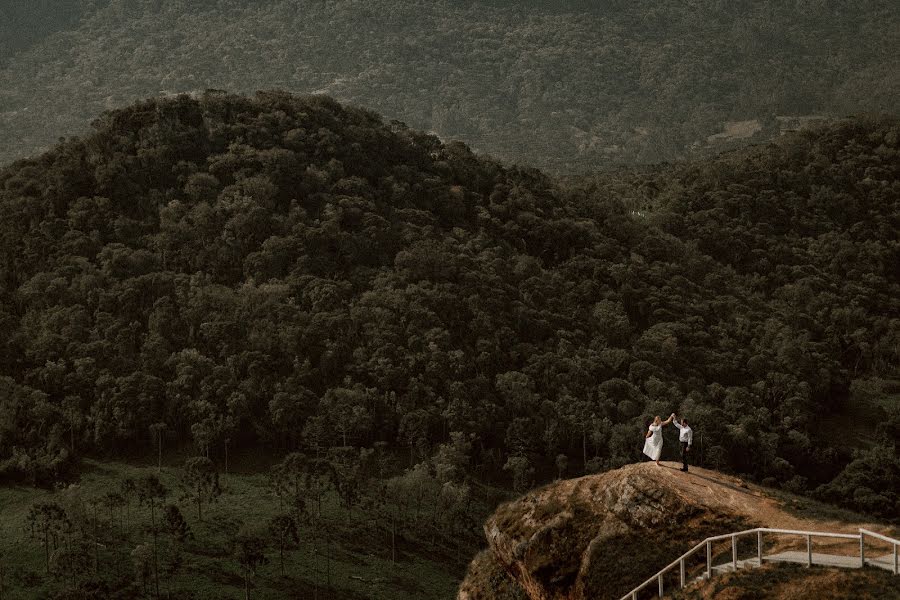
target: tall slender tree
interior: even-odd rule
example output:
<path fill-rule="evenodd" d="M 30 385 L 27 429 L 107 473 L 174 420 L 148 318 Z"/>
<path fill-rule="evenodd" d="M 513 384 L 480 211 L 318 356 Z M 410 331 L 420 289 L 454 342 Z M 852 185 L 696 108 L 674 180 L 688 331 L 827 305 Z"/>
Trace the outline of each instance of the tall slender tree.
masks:
<path fill-rule="evenodd" d="M 245 530 L 238 532 L 233 542 L 233 556 L 240 566 L 245 586 L 245 600 L 250 600 L 251 583 L 259 568 L 268 561 L 264 553 L 266 545 L 264 539 L 256 533 Z"/>
<path fill-rule="evenodd" d="M 46 573 L 51 574 L 51 545 L 55 546 L 59 535 L 62 533 L 68 522 L 66 511 L 58 504 L 54 502 L 39 502 L 32 506 L 26 518 L 31 530 L 40 536 L 44 550 Z"/>
<path fill-rule="evenodd" d="M 183 470 L 182 482 L 188 493 L 188 497 L 196 504 L 198 512 L 198 520 L 203 521 L 203 506 L 216 500 L 221 494 L 221 488 L 219 484 L 218 474 L 215 469 L 211 460 L 206 457 L 193 457 L 186 460 Z"/>
<path fill-rule="evenodd" d="M 154 593 L 157 600 L 160 596 L 159 575 L 159 549 L 158 538 L 157 515 L 164 499 L 168 496 L 168 491 L 155 475 L 150 475 L 138 480 L 136 487 L 137 496 L 140 503 L 149 509 L 151 520 L 151 529 L 153 544 L 153 567 Z"/>
<path fill-rule="evenodd" d="M 279 550 L 280 568 L 282 578 L 285 574 L 285 550 L 299 543 L 299 532 L 296 519 L 292 514 L 286 513 L 274 516 L 269 523 L 269 531 Z"/>
<path fill-rule="evenodd" d="M 154 440 L 157 446 L 157 472 L 161 473 L 163 438 L 164 433 L 168 428 L 167 424 L 163 422 L 157 422 L 150 425 L 149 429 Z"/>

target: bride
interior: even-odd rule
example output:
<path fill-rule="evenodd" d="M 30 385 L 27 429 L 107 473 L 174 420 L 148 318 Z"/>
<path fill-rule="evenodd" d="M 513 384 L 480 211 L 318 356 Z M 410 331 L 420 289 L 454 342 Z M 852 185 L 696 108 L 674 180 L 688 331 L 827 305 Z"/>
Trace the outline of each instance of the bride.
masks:
<path fill-rule="evenodd" d="M 662 421 L 658 414 L 649 426 L 644 445 L 643 453 L 656 462 L 657 466 L 660 466 L 659 459 L 661 455 L 663 444 L 662 428 L 672 422 L 674 415 L 670 416 L 666 421 Z"/>

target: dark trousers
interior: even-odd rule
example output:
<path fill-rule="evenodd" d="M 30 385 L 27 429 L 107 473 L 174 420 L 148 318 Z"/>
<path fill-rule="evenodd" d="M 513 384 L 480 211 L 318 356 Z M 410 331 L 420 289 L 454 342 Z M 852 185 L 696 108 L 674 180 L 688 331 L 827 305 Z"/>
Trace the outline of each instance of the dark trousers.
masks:
<path fill-rule="evenodd" d="M 683 465 L 683 470 L 686 471 L 688 470 L 688 462 L 689 446 L 687 442 L 681 442 L 681 454 Z"/>

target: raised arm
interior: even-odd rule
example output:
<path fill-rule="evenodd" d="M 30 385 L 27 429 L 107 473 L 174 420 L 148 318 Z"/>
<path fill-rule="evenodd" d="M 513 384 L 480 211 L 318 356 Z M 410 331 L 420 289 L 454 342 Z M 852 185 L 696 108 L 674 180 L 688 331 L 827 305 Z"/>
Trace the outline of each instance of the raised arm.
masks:
<path fill-rule="evenodd" d="M 667 425 L 673 421 L 675 417 L 674 412 L 667 420 L 662 422 L 661 425 Z"/>

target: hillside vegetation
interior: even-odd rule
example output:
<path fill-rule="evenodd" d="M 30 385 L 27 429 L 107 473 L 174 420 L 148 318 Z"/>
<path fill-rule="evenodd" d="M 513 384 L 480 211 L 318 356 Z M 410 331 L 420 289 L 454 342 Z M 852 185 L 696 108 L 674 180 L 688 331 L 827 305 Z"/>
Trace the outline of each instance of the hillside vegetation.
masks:
<path fill-rule="evenodd" d="M 318 456 L 330 448 L 383 446 L 408 453 L 410 465 L 436 455 L 446 481 L 462 481 L 467 473 L 511 477 L 518 488 L 548 476 L 613 467 L 636 460 L 647 418 L 679 409 L 692 418 L 706 462 L 799 491 L 810 490 L 877 515 L 896 516 L 898 482 L 896 388 L 898 357 L 898 122 L 854 120 L 786 139 L 778 145 L 654 174 L 560 184 L 537 171 L 506 167 L 471 152 L 329 99 L 270 93 L 251 98 L 222 95 L 149 101 L 102 116 L 92 134 L 0 171 L 0 387 L 0 476 L 48 484 L 63 476 L 76 456 L 190 443 L 216 460 L 245 448 L 264 447 L 275 453 L 303 449 Z M 850 414 L 861 406 L 869 410 L 868 448 L 851 455 L 847 441 L 823 428 L 823 417 Z M 647 213 L 628 209 L 619 197 L 656 206 Z"/>
<path fill-rule="evenodd" d="M 898 440 L 898 228 L 900 123 L 891 119 L 842 121 L 768 146 L 690 165 L 561 182 L 533 169 L 513 168 L 326 97 L 269 92 L 251 98 L 215 93 L 145 101 L 99 117 L 91 134 L 0 170 L 0 477 L 5 485 L 0 537 L 29 543 L 27 552 L 7 547 L 0 574 L 26 597 L 133 597 L 175 590 L 184 597 L 218 598 L 225 589 L 246 587 L 261 597 L 283 597 L 286 590 L 328 598 L 444 597 L 479 541 L 478 525 L 509 489 L 636 462 L 648 417 L 680 410 L 697 430 L 699 461 L 891 520 L 900 508 Z M 865 444 L 856 450 L 824 420 L 849 420 L 862 413 Z M 159 483 L 151 469 L 101 465 L 112 457 L 164 464 Z M 239 463 L 259 463 L 237 478 L 226 473 Z M 46 495 L 15 483 L 61 490 Z"/>
<path fill-rule="evenodd" d="M 52 491 L 21 487 L 0 486 L 0 593 L 4 600 L 63 599 L 67 600 L 156 599 L 156 571 L 159 575 L 159 597 L 183 600 L 216 600 L 245 597 L 245 586 L 252 600 L 446 600 L 454 595 L 469 559 L 481 541 L 461 526 L 450 521 L 454 512 L 435 516 L 443 508 L 438 502 L 423 508 L 394 499 L 389 505 L 348 512 L 338 495 L 329 490 L 320 501 L 299 507 L 287 494 L 280 499 L 265 471 L 249 472 L 250 464 L 231 465 L 241 470 L 219 476 L 220 494 L 204 508 L 201 520 L 182 467 L 164 464 L 159 475 L 155 464 L 86 461 L 77 484 Z M 151 499 L 146 493 L 150 482 L 159 481 L 161 494 Z M 485 509 L 473 502 L 472 514 L 483 518 Z"/>
<path fill-rule="evenodd" d="M 249 2 L 245 0 L 116 0 L 61 2 L 45 0 L 0 7 L 12 15 L 0 31 L 0 163 L 45 149 L 60 136 L 84 132 L 96 113 L 154 95 L 214 88 L 248 92 L 276 88 L 305 93 L 320 91 L 438 134 L 444 139 L 463 139 L 480 152 L 557 171 L 586 171 L 617 164 L 647 163 L 712 154 L 744 143 L 770 139 L 803 123 L 776 117 L 833 116 L 895 110 L 900 90 L 900 11 L 891 0 L 831 1 L 682 1 L 486 0 L 481 2 L 441 0 L 354 0 Z"/>

